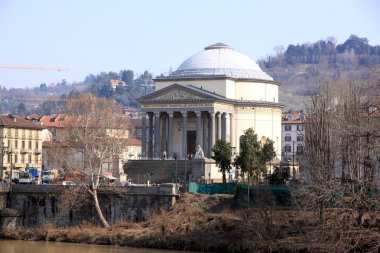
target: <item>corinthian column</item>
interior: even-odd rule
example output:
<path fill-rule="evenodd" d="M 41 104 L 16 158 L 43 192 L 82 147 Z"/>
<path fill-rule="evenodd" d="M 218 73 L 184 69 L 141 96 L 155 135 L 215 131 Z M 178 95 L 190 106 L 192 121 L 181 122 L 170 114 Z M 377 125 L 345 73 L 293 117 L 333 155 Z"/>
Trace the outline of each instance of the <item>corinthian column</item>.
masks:
<path fill-rule="evenodd" d="M 168 129 L 169 127 L 168 136 L 168 154 L 167 154 L 170 159 L 173 159 L 173 119 L 174 113 L 172 112 L 168 112 L 169 120 L 169 124 Z"/>
<path fill-rule="evenodd" d="M 159 155 L 160 139 L 160 112 L 155 112 L 155 140 L 154 157 L 155 159 L 159 159 Z"/>
<path fill-rule="evenodd" d="M 183 119 L 182 134 L 182 158 L 184 158 L 185 159 L 187 155 L 187 111 L 183 111 L 182 114 Z"/>
<path fill-rule="evenodd" d="M 149 134 L 148 151 L 148 158 L 151 159 L 153 158 L 153 113 L 149 113 Z"/>
<path fill-rule="evenodd" d="M 202 148 L 206 156 L 208 155 L 208 150 L 207 135 L 208 137 L 207 129 L 207 125 L 208 121 L 206 113 L 204 113 L 203 116 L 203 135 Z"/>
<path fill-rule="evenodd" d="M 201 145 L 201 113 L 202 112 L 198 111 L 196 113 L 196 148 L 199 145 Z"/>
<path fill-rule="evenodd" d="M 142 133 L 141 137 L 142 141 L 142 150 L 141 155 L 142 159 L 146 159 L 146 113 L 144 112 L 142 112 Z"/>
<path fill-rule="evenodd" d="M 208 154 L 210 158 L 213 154 L 212 153 L 212 147 L 214 146 L 215 142 L 215 114 L 214 112 L 210 112 L 210 119 L 209 126 L 210 124 L 209 131 L 209 137 Z"/>
<path fill-rule="evenodd" d="M 220 140 L 221 138 L 221 131 L 222 127 L 221 124 L 222 126 L 221 121 L 221 112 L 219 112 L 216 114 L 217 118 L 217 134 L 216 141 Z"/>

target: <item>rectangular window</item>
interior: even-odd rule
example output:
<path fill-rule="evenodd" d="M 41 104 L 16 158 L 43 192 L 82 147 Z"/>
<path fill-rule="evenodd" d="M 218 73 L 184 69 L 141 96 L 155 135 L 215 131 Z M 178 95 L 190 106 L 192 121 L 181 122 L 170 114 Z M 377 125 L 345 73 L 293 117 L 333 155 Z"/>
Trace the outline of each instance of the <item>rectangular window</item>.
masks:
<path fill-rule="evenodd" d="M 285 136 L 285 141 L 287 142 L 291 141 L 291 136 Z"/>
<path fill-rule="evenodd" d="M 299 145 L 297 147 L 297 154 L 302 154 L 303 152 L 303 146 Z"/>
<path fill-rule="evenodd" d="M 302 135 L 298 135 L 297 137 L 297 141 L 301 141 L 299 142 L 303 141 L 303 136 Z"/>
<path fill-rule="evenodd" d="M 29 141 L 29 149 L 32 149 L 32 141 Z"/>
<path fill-rule="evenodd" d="M 302 125 L 297 125 L 297 131 L 303 131 L 304 130 L 304 126 Z"/>
<path fill-rule="evenodd" d="M 36 149 L 40 148 L 39 147 L 38 142 L 36 142 Z"/>
<path fill-rule="evenodd" d="M 285 131 L 291 131 L 291 125 L 285 125 Z"/>
<path fill-rule="evenodd" d="M 18 155 L 16 155 L 14 156 L 15 160 L 15 163 L 19 162 L 18 161 Z"/>
<path fill-rule="evenodd" d="M 35 163 L 38 164 L 38 155 L 36 155 L 35 158 Z"/>
<path fill-rule="evenodd" d="M 285 152 L 291 152 L 291 146 L 285 146 L 284 149 Z"/>
<path fill-rule="evenodd" d="M 24 150 L 25 146 L 25 141 L 22 141 L 22 147 Z"/>
<path fill-rule="evenodd" d="M 29 155 L 29 160 L 28 160 L 30 164 L 32 161 L 32 155 Z"/>
<path fill-rule="evenodd" d="M 15 140 L 15 148 L 18 148 L 18 142 L 19 141 Z"/>

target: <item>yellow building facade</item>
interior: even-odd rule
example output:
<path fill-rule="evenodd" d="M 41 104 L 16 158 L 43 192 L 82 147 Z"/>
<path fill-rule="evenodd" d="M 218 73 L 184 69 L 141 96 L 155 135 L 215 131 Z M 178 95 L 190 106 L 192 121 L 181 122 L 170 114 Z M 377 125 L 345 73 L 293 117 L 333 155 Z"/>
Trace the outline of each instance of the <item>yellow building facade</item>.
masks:
<path fill-rule="evenodd" d="M 13 170 L 13 174 L 12 178 L 17 178 L 19 170 L 23 170 L 26 168 L 34 167 L 41 171 L 42 167 L 42 132 L 43 128 L 39 125 L 32 122 L 21 117 L 8 114 L 10 115 L 0 115 L 0 148 L 1 154 L 0 161 L 0 175 L 1 179 L 8 179 L 12 168 Z"/>

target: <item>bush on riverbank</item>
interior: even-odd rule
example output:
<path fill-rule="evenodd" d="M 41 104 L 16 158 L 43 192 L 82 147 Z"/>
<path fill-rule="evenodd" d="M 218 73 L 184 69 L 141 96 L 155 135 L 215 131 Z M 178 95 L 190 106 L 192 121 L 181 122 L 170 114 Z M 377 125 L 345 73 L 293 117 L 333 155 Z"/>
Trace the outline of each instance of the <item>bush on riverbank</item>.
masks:
<path fill-rule="evenodd" d="M 320 252 L 326 251 L 331 252 L 363 251 L 375 248 L 380 238 L 380 218 L 364 215 L 359 222 L 356 213 L 349 209 L 330 209 L 326 211 L 323 223 L 320 223 L 318 215 L 315 211 L 285 210 L 265 205 L 257 206 L 249 210 L 245 207 L 238 206 L 231 195 L 218 195 L 184 194 L 173 208 L 167 211 L 161 210 L 160 214 L 152 216 L 149 221 L 140 223 L 126 222 L 113 225 L 109 228 L 103 228 L 89 224 L 82 224 L 78 226 L 65 228 L 59 228 L 47 225 L 43 228 L 19 228 L 15 230 L 3 231 L 2 236 L 7 239 L 37 240 L 99 244 L 168 249 L 220 252 Z M 267 198 L 261 202 L 268 202 Z"/>

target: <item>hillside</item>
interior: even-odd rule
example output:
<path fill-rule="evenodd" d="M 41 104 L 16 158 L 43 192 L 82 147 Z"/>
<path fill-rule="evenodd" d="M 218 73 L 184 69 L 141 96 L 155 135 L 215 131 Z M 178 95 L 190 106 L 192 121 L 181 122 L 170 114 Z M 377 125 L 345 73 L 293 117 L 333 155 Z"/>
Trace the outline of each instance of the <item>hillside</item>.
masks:
<path fill-rule="evenodd" d="M 276 47 L 276 54 L 257 61 L 262 69 L 273 77 L 277 81 L 281 82 L 280 91 L 280 102 L 286 106 L 284 111 L 303 109 L 305 101 L 316 92 L 320 84 L 332 79 L 336 79 L 341 75 L 347 75 L 364 80 L 368 78 L 370 69 L 380 65 L 380 45 L 371 46 L 366 38 L 361 38 L 353 34 L 343 43 L 339 45 L 333 37 L 312 43 L 306 43 L 294 45 L 289 45 L 286 49 L 282 47 Z M 63 80 L 59 83 L 50 85 L 42 84 L 37 88 L 14 89 L 7 89 L 0 86 L 0 113 L 28 114 L 32 113 L 45 114 L 59 113 L 63 108 L 63 99 L 77 96 L 78 92 L 89 91 L 103 97 L 112 98 L 124 106 L 139 108 L 137 98 L 154 90 L 152 74 L 147 71 L 137 76 L 132 70 L 122 70 L 118 72 L 103 72 L 86 76 L 83 81 L 70 84 Z M 120 85 L 114 88 L 110 84 L 111 80 L 121 80 L 126 85 Z"/>
<path fill-rule="evenodd" d="M 371 69 L 380 64 L 380 45 L 371 46 L 366 38 L 360 38 L 355 35 L 351 35 L 343 44 L 337 44 L 335 38 L 330 38 L 326 40 L 321 40 L 314 43 L 307 43 L 294 45 L 290 45 L 286 48 L 280 47 L 276 47 L 277 54 L 258 61 L 261 68 L 273 77 L 277 81 L 281 82 L 280 91 L 280 102 L 287 106 L 284 110 L 295 110 L 302 109 L 305 101 L 310 97 L 310 95 L 315 93 L 320 85 L 328 80 L 335 79 L 342 75 L 347 75 L 351 77 L 366 80 Z"/>

